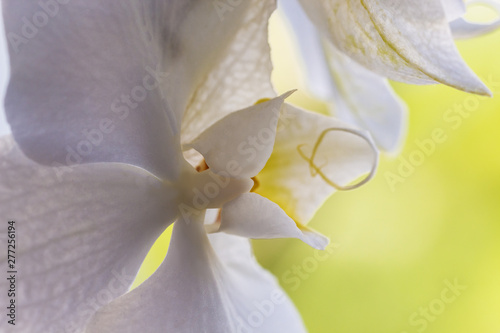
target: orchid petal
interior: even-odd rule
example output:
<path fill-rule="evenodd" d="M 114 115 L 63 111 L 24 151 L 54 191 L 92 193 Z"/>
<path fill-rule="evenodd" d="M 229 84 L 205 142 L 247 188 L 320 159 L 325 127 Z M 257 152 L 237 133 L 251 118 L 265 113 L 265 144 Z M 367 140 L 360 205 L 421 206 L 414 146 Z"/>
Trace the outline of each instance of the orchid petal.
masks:
<path fill-rule="evenodd" d="M 313 24 L 301 9 L 300 5 L 297 0 L 286 0 L 281 7 L 285 12 L 294 31 L 302 56 L 307 79 L 307 87 L 317 96 L 332 103 L 331 111 L 338 118 L 352 124 L 369 131 L 380 148 L 386 151 L 393 152 L 399 148 L 405 137 L 407 111 L 405 105 L 394 92 L 386 80 L 352 60 L 347 56 L 339 51 L 328 41 L 322 41 L 320 36 Z"/>
<path fill-rule="evenodd" d="M 239 317 L 243 319 L 242 327 L 247 329 L 247 332 L 259 333 L 273 333 L 278 332 L 305 333 L 306 330 L 298 312 L 292 302 L 281 288 L 277 279 L 269 272 L 261 267 L 254 256 L 250 241 L 246 238 L 220 233 L 208 235 L 211 244 L 223 266 L 226 270 L 224 274 L 228 276 L 228 284 L 232 290 L 231 295 L 234 300 L 246 299 L 247 301 L 239 303 L 243 306 L 237 306 Z M 259 320 L 263 316 L 263 322 L 260 326 Z M 246 332 L 243 328 L 242 332 Z"/>
<path fill-rule="evenodd" d="M 324 100 L 333 100 L 335 87 L 334 86 L 324 50 L 321 37 L 316 28 L 304 12 L 298 0 L 288 0 L 279 2 L 279 7 L 284 13 L 290 26 L 293 30 L 302 61 L 299 66 L 304 72 L 304 76 L 306 80 L 306 87 L 317 97 Z"/>
<path fill-rule="evenodd" d="M 105 332 L 112 333 L 143 332 L 147 333 L 166 332 L 215 332 L 219 333 L 246 332 L 305 332 L 303 325 L 293 305 L 282 293 L 275 279 L 260 268 L 250 253 L 247 240 L 238 240 L 239 244 L 246 241 L 246 248 L 238 244 L 232 245 L 214 235 L 217 250 L 222 252 L 222 260 L 219 259 L 211 246 L 200 218 L 188 221 L 182 220 L 175 224 L 170 246 L 165 260 L 154 274 L 140 286 L 101 309 L 92 319 L 86 332 L 91 333 Z M 279 304 L 272 302 L 278 292 L 281 296 Z M 265 306 L 265 313 L 258 311 Z M 267 305 L 272 303 L 272 308 Z"/>
<path fill-rule="evenodd" d="M 220 231 L 230 234 L 249 238 L 258 239 L 287 238 L 296 238 L 303 241 L 312 247 L 321 250 L 325 249 L 329 242 L 328 238 L 314 232 L 310 229 L 303 232 L 297 227 L 296 222 L 285 213 L 278 205 L 263 197 L 255 193 L 244 193 L 237 198 L 225 204 L 222 209 Z"/>
<path fill-rule="evenodd" d="M 220 77 L 223 70 L 234 69 L 235 76 L 245 72 L 232 67 L 236 51 L 247 45 L 244 41 L 235 39 L 246 35 L 235 35 L 234 27 L 246 19 L 251 27 L 255 18 L 273 9 L 266 5 L 254 10 L 249 0 L 236 6 L 222 19 L 213 2 L 176 0 L 172 1 L 145 1 L 133 0 L 116 2 L 78 0 L 44 9 L 37 2 L 9 0 L 3 2 L 7 36 L 10 46 L 12 76 L 6 100 L 6 111 L 15 137 L 24 152 L 31 158 L 45 165 L 61 164 L 65 165 L 95 162 L 123 162 L 142 167 L 161 177 L 172 179 L 177 176 L 181 157 L 178 153 L 180 126 L 185 109 L 196 108 L 208 112 L 219 107 L 224 101 L 207 109 L 199 105 L 219 82 L 211 80 L 214 67 L 220 71 L 216 76 Z M 264 25 L 247 30 L 249 34 L 265 31 L 267 19 L 263 18 Z M 49 22 L 40 28 L 33 25 L 45 16 Z M 255 53 L 239 65 L 251 63 L 261 52 Z M 258 82 L 263 82 L 268 76 L 258 76 Z M 242 88 L 234 80 L 227 83 Z M 244 68 L 253 73 L 254 68 Z"/>
<path fill-rule="evenodd" d="M 489 23 L 480 23 L 470 22 L 463 18 L 459 18 L 449 23 L 454 37 L 458 39 L 472 38 L 475 37 L 490 33 L 500 28 L 500 2 L 496 0 L 473 0 L 466 3 L 469 6 L 480 5 L 488 7 L 494 10 L 497 14 L 497 18 Z"/>
<path fill-rule="evenodd" d="M 369 131 L 380 148 L 388 152 L 395 152 L 400 148 L 406 136 L 407 128 L 407 109 L 405 104 L 395 93 L 387 80 L 363 67 L 339 51 L 332 45 L 326 44 L 325 47 L 328 52 L 328 57 L 332 76 L 336 86 L 336 95 L 332 107 L 333 114 L 339 119 Z"/>
<path fill-rule="evenodd" d="M 189 170 L 179 181 L 181 185 L 182 202 L 185 204 L 186 212 L 191 211 L 193 207 L 195 211 L 201 211 L 207 209 L 219 208 L 227 202 L 234 199 L 242 193 L 246 193 L 253 187 L 254 183 L 250 178 L 237 178 L 215 174 L 212 170 L 206 170 L 202 172 L 197 172 Z"/>
<path fill-rule="evenodd" d="M 108 163 L 83 165 L 61 170 L 38 165 L 23 155 L 11 138 L 3 138 L 0 143 L 0 213 L 2 217 L 16 222 L 16 269 L 19 276 L 16 299 L 22 319 L 16 322 L 16 329 L 20 332 L 56 332 L 63 331 L 80 332 L 88 319 L 97 309 L 128 290 L 147 252 L 161 232 L 172 222 L 176 211 L 175 192 L 145 170 L 125 164 Z M 1 320 L 0 331 L 9 331 L 7 320 Z M 3 290 L 8 290 L 7 279 L 1 279 L 0 286 Z M 7 266 L 7 254 L 0 256 L 2 267 Z M 7 238 L 6 228 L 0 234 L 3 245 Z"/>
<path fill-rule="evenodd" d="M 396 80 L 416 84 L 442 83 L 464 91 L 485 95 L 492 95 L 489 90 L 467 66 L 460 56 L 453 40 L 441 1 L 429 0 L 393 0 L 389 1 L 371 0 L 301 0 L 301 4 L 322 33 L 342 51 L 364 66 L 380 75 Z"/>
<path fill-rule="evenodd" d="M 218 63 L 204 76 L 190 102 L 182 120 L 182 132 L 181 143 L 188 143 L 210 126 L 226 115 L 236 110 L 242 109 L 254 103 L 262 97 L 274 97 L 275 94 L 271 84 L 271 75 L 272 67 L 268 42 L 268 20 L 275 7 L 275 1 L 248 0 L 235 4 L 225 1 L 209 1 L 217 10 L 209 9 L 212 13 L 218 12 L 222 21 L 218 24 L 227 35 L 226 44 L 211 47 L 218 52 Z"/>
<path fill-rule="evenodd" d="M 294 220 L 302 224 L 306 224 L 324 201 L 337 189 L 345 190 L 355 188 L 369 180 L 377 167 L 378 154 L 369 134 L 355 130 L 351 127 L 333 118 L 301 110 L 285 103 L 280 119 L 273 153 L 265 167 L 257 176 L 258 184 L 254 191 L 276 203 Z M 354 185 L 347 185 L 366 174 L 365 178 Z"/>
<path fill-rule="evenodd" d="M 137 1 L 123 1 L 117 2 L 76 0 L 66 4 L 55 2 L 53 6 L 41 7 L 37 1 L 3 1 L 3 11 L 11 61 L 11 78 L 6 97 L 6 113 L 14 136 L 24 153 L 30 158 L 45 165 L 69 165 L 93 162 L 122 162 L 142 167 L 159 176 L 173 179 L 177 164 L 172 162 L 180 157 L 175 137 L 176 126 L 174 113 L 163 99 L 161 85 L 166 74 L 162 72 L 163 52 L 172 53 L 175 34 L 169 33 L 167 27 L 160 29 L 163 22 L 160 12 L 176 9 L 176 5 L 165 5 L 161 8 L 155 8 L 159 3 L 141 4 Z M 167 30 L 165 52 L 157 41 L 160 30 Z M 149 15 L 155 9 L 157 15 Z M 43 18 L 47 21 L 40 26 Z"/>
<path fill-rule="evenodd" d="M 263 168 L 272 152 L 274 143 L 279 115 L 284 99 L 291 93 L 287 93 L 271 100 L 260 103 L 248 108 L 229 114 L 206 130 L 191 143 L 184 147 L 189 148 L 194 148 L 204 156 L 207 164 L 213 172 L 223 175 L 241 178 L 249 178 L 254 176 Z"/>
<path fill-rule="evenodd" d="M 445 11 L 446 19 L 450 22 L 464 15 L 466 11 L 466 6 L 463 0 L 441 0 L 441 2 Z"/>

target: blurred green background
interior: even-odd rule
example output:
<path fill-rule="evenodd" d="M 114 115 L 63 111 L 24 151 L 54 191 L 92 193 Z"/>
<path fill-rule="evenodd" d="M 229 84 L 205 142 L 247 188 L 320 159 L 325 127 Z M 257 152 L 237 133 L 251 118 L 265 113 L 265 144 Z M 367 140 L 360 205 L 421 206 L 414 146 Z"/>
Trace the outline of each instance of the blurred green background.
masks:
<path fill-rule="evenodd" d="M 498 97 L 489 99 L 463 93 L 444 86 L 416 86 L 394 83 L 394 88 L 410 108 L 408 137 L 400 155 L 396 157 L 382 156 L 378 174 L 369 184 L 355 191 L 338 193 L 331 197 L 318 212 L 310 225 L 330 237 L 337 246 L 324 262 L 317 260 L 313 249 L 297 240 L 254 241 L 255 251 L 261 264 L 275 274 L 298 307 L 311 333 L 453 333 L 500 333 L 500 155 L 497 147 L 500 142 L 500 32 L 479 38 L 458 42 L 459 49 L 467 62 Z M 275 67 L 274 80 L 279 93 L 303 86 L 296 57 L 287 30 L 280 18 L 275 16 L 272 21 L 271 42 Z M 291 102 L 312 110 L 325 111 L 325 105 L 309 96 L 303 88 L 291 97 Z M 144 279 L 162 260 L 165 248 L 157 248 L 150 255 L 139 280 Z M 446 139 L 426 154 L 418 144 L 429 140 L 436 129 L 444 132 Z M 392 186 L 387 180 L 388 174 L 400 176 L 398 168 L 412 160 L 417 164 Z M 159 242 L 165 244 L 169 236 L 168 231 Z"/>

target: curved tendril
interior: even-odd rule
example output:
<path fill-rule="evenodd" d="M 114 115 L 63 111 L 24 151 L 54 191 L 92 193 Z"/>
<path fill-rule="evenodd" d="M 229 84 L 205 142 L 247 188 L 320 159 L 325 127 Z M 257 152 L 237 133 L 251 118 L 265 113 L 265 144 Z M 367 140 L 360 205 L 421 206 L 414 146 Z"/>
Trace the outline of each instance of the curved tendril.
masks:
<path fill-rule="evenodd" d="M 323 131 L 318 138 L 313 148 L 312 154 L 310 158 L 306 156 L 302 149 L 306 144 L 297 145 L 297 149 L 302 158 L 309 162 L 310 171 L 313 178 L 318 175 L 328 184 L 336 189 L 340 191 L 346 191 L 355 189 L 365 184 L 372 179 L 375 174 L 378 164 L 379 160 L 378 155 L 378 151 L 375 145 L 372 141 L 368 139 L 359 131 L 353 129 L 345 128 L 336 128 L 332 127 L 334 128 L 329 128 Z M 374 158 L 371 169 L 368 175 L 363 179 L 359 182 L 355 184 L 346 186 L 342 186 L 334 182 L 327 177 L 321 170 L 324 166 L 318 167 L 314 162 L 318 149 L 325 137 L 327 133 L 331 132 L 334 131 L 346 132 L 355 135 L 365 140 L 369 143 L 372 150 L 374 154 Z"/>

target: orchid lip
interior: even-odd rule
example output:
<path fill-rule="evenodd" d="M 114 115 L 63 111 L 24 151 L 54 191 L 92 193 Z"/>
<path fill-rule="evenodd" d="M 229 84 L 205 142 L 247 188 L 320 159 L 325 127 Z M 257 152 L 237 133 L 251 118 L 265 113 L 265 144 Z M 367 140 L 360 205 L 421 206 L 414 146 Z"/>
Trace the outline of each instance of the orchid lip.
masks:
<path fill-rule="evenodd" d="M 307 157 L 301 148 L 305 145 L 304 144 L 297 146 L 297 149 L 302 158 L 309 162 L 311 176 L 314 177 L 318 175 L 329 185 L 340 191 L 346 191 L 355 189 L 365 184 L 372 179 L 376 172 L 379 160 L 378 157 L 378 151 L 373 141 L 367 139 L 363 133 L 357 130 L 345 128 L 333 128 L 333 127 L 325 130 L 321 133 L 314 146 L 312 152 L 311 157 Z M 329 179 L 322 171 L 322 167 L 318 166 L 314 161 L 319 147 L 321 144 L 327 133 L 331 132 L 334 131 L 346 132 L 358 136 L 363 139 L 367 140 L 373 152 L 374 156 L 372 167 L 367 176 L 357 183 L 350 185 L 342 186 Z"/>

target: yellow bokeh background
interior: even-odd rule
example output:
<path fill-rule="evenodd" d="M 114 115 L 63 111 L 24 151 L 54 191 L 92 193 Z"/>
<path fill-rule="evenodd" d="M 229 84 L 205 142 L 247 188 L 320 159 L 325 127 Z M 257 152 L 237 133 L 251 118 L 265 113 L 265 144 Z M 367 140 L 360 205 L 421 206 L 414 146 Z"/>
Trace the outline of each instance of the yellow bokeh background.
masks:
<path fill-rule="evenodd" d="M 338 193 L 331 197 L 318 212 L 310 225 L 330 237 L 337 246 L 325 261 L 317 261 L 314 250 L 297 240 L 254 241 L 256 255 L 262 265 L 275 274 L 298 307 L 311 333 L 476 333 L 500 333 L 500 156 L 498 146 L 500 142 L 500 31 L 483 37 L 457 42 L 460 52 L 469 65 L 498 96 L 490 99 L 473 96 L 441 85 L 419 86 L 393 83 L 396 92 L 410 106 L 408 139 L 398 157 L 382 156 L 377 176 L 368 184 L 355 191 Z M 298 61 L 289 36 L 289 31 L 278 16 L 272 19 L 271 42 L 275 67 L 274 82 L 279 93 L 299 87 L 300 91 L 291 97 L 291 102 L 319 112 L 326 110 L 325 105 L 309 96 L 303 88 Z M 169 229 L 159 241 L 144 264 L 136 285 L 144 280 L 163 260 L 170 235 Z M 389 174 L 398 175 L 398 168 L 413 159 L 418 162 L 413 171 L 391 186 L 387 178 Z M 435 149 L 425 154 L 418 145 L 431 139 L 435 129 L 445 132 L 446 141 L 435 144 Z M 457 283 L 464 288 L 454 294 L 449 290 L 448 283 Z M 298 266 L 302 273 L 294 273 Z"/>

